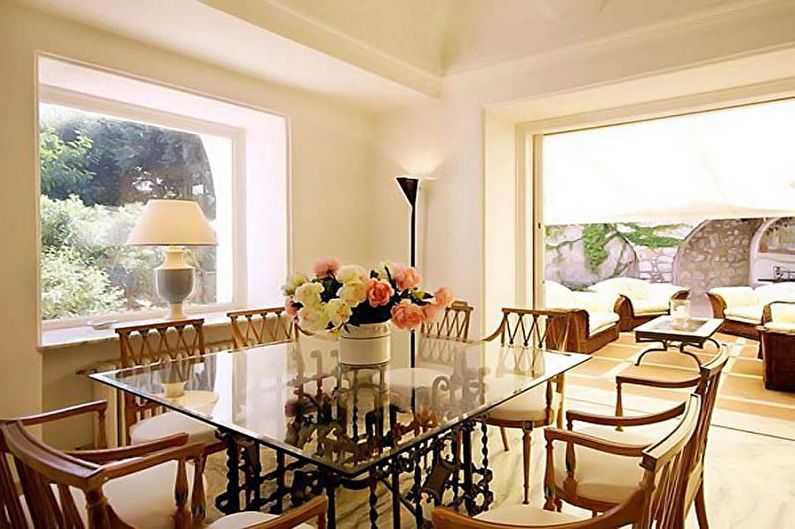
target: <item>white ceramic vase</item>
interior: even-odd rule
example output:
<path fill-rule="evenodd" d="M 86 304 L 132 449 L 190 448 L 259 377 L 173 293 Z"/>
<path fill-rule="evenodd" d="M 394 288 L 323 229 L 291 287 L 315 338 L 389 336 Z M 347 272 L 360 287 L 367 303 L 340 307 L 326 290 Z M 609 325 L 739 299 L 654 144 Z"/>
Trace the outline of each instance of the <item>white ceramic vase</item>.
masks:
<path fill-rule="evenodd" d="M 370 365 L 381 364 L 389 361 L 391 356 L 390 343 L 391 326 L 388 321 L 383 323 L 363 324 L 358 326 L 346 325 L 341 329 L 339 347 L 339 363 L 347 365 Z"/>

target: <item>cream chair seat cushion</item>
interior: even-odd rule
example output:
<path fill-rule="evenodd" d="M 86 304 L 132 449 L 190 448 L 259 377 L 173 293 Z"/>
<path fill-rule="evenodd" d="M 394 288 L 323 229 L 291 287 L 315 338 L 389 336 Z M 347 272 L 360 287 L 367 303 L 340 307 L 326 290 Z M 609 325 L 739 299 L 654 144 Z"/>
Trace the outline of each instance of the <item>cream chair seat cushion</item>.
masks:
<path fill-rule="evenodd" d="M 275 519 L 278 515 L 247 511 L 225 516 L 205 528 L 208 529 L 243 529 Z M 309 524 L 301 524 L 294 527 L 298 529 L 314 529 Z"/>
<path fill-rule="evenodd" d="M 549 511 L 525 505 L 505 505 L 479 514 L 473 518 L 483 521 L 516 526 L 527 525 L 544 525 L 544 526 L 582 521 L 582 518 L 569 514 Z"/>
<path fill-rule="evenodd" d="M 729 320 L 753 324 L 761 324 L 763 314 L 764 306 L 760 305 L 753 305 L 751 306 L 739 306 L 727 307 L 724 311 L 725 318 Z"/>
<path fill-rule="evenodd" d="M 576 494 L 580 497 L 617 504 L 629 498 L 638 488 L 643 476 L 643 470 L 640 466 L 641 457 L 629 457 L 610 454 L 583 447 L 575 446 L 575 470 Z M 618 432 L 612 429 L 595 427 L 583 427 L 575 431 L 607 440 L 632 445 L 649 445 L 656 441 L 655 436 L 628 431 Z M 555 481 L 557 488 L 564 489 L 564 482 L 567 478 L 565 448 L 565 443 L 555 443 Z"/>
<path fill-rule="evenodd" d="M 609 328 L 616 324 L 619 320 L 619 315 L 614 312 L 608 313 L 601 312 L 597 313 L 589 313 L 589 336 L 592 336 Z"/>
<path fill-rule="evenodd" d="M 160 438 L 179 433 L 188 433 L 190 442 L 200 442 L 206 445 L 218 442 L 215 433 L 215 428 L 203 422 L 180 413 L 169 411 L 141 420 L 130 427 L 131 444 L 138 444 L 155 440 Z"/>
<path fill-rule="evenodd" d="M 518 421 L 543 421 L 546 417 L 547 402 L 546 398 L 547 384 L 541 384 L 541 385 L 530 389 L 494 408 L 489 413 L 489 417 L 497 420 Z M 553 391 L 552 408 L 554 411 L 560 404 L 560 395 L 557 391 Z"/>
<path fill-rule="evenodd" d="M 670 296 L 660 297 L 662 296 L 653 296 L 646 298 L 631 298 L 633 313 L 637 316 L 644 316 L 668 313 L 670 301 Z"/>
<path fill-rule="evenodd" d="M 103 487 L 103 491 L 109 503 L 120 518 L 127 523 L 135 527 L 150 529 L 173 529 L 173 516 L 176 510 L 174 495 L 178 462 L 170 461 L 154 467 L 108 481 Z M 74 502 L 84 523 L 88 526 L 85 495 L 82 490 L 70 488 Z M 192 489 L 194 475 L 193 464 L 186 464 L 189 488 Z M 26 518 L 30 519 L 24 499 L 22 501 Z M 58 492 L 54 484 L 53 493 L 58 499 Z M 190 508 L 190 492 L 188 498 L 188 508 Z"/>
<path fill-rule="evenodd" d="M 769 330 L 774 331 L 783 332 L 791 334 L 795 334 L 795 323 L 787 322 L 772 321 L 765 324 L 764 327 Z"/>

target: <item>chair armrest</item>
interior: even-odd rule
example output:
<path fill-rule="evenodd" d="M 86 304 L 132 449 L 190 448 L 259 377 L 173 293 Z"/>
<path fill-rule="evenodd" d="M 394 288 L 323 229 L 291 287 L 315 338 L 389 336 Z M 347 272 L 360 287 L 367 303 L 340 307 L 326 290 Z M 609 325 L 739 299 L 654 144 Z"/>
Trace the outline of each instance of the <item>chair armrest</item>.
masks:
<path fill-rule="evenodd" d="M 661 388 L 678 389 L 692 387 L 696 386 L 700 382 L 700 377 L 678 381 L 668 381 L 658 380 L 640 377 L 636 377 L 624 375 L 617 375 L 615 378 L 617 387 L 627 384 Z"/>
<path fill-rule="evenodd" d="M 96 413 L 104 417 L 107 407 L 107 401 L 103 400 L 83 403 L 65 408 L 19 418 L 4 419 L 0 418 L 0 424 L 11 422 L 20 421 L 26 426 L 38 425 L 90 413 Z"/>
<path fill-rule="evenodd" d="M 724 312 L 727 307 L 727 304 L 724 298 L 718 294 L 707 292 L 707 296 L 710 302 L 714 318 L 718 318 L 721 319 L 725 318 Z"/>
<path fill-rule="evenodd" d="M 632 457 L 636 456 L 639 457 L 643 455 L 643 451 L 652 443 L 641 444 L 641 445 L 621 443 L 574 431 L 549 427 L 544 430 L 545 440 L 549 443 L 556 441 L 564 442 L 568 444 L 580 446 L 602 452 L 616 455 Z"/>
<path fill-rule="evenodd" d="M 66 451 L 67 454 L 84 460 L 100 464 L 127 459 L 143 457 L 152 453 L 169 448 L 186 445 L 189 438 L 188 434 L 183 433 L 179 433 L 152 441 L 133 445 L 115 448 L 95 450 L 84 450 Z"/>
<path fill-rule="evenodd" d="M 662 294 L 671 299 L 686 299 L 689 293 L 688 289 L 680 286 L 664 283 L 651 283 L 649 286 L 650 291 L 653 292 Z"/>
<path fill-rule="evenodd" d="M 571 410 L 566 412 L 567 429 L 572 430 L 574 421 L 577 421 L 600 425 L 621 427 L 628 426 L 638 426 L 659 423 L 681 415 L 684 411 L 685 407 L 685 402 L 668 410 L 652 414 L 643 415 L 628 417 L 613 416 L 587 413 Z"/>
<path fill-rule="evenodd" d="M 290 510 L 274 519 L 264 522 L 249 526 L 242 529 L 284 529 L 294 527 L 302 523 L 308 522 L 314 519 L 323 519 L 318 523 L 318 527 L 325 527 L 325 516 L 328 509 L 328 499 L 324 496 L 318 496 L 300 506 Z"/>

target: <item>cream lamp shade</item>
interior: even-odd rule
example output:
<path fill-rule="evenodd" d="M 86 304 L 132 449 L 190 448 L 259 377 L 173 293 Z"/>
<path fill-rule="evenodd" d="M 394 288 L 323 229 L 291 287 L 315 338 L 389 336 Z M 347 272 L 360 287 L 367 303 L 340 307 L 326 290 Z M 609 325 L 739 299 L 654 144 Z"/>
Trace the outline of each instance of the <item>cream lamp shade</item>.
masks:
<path fill-rule="evenodd" d="M 217 237 L 197 203 L 189 200 L 152 199 L 147 202 L 134 228 L 127 239 L 127 245 L 178 246 L 192 246 L 217 245 Z"/>

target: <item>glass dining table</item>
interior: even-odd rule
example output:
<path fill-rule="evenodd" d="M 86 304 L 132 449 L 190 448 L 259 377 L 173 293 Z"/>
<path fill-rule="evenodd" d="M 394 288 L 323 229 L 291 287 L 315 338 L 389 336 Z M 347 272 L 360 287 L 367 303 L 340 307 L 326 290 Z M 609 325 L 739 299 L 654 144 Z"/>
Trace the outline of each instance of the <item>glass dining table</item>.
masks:
<path fill-rule="evenodd" d="M 94 379 L 215 427 L 217 438 L 225 443 L 227 462 L 226 491 L 216 498 L 216 506 L 226 514 L 246 510 L 266 510 L 279 514 L 287 501 L 295 505 L 325 491 L 329 498 L 328 527 L 336 527 L 335 495 L 338 488 L 369 489 L 370 527 L 378 527 L 376 487 L 383 486 L 390 490 L 393 527 L 401 527 L 402 510 L 408 511 L 418 527 L 428 527 L 422 504 L 446 505 L 475 514 L 487 508 L 493 499 L 488 458 L 487 425 L 481 420 L 493 407 L 560 376 L 591 358 L 587 355 L 523 347 L 502 346 L 497 342 L 462 342 L 418 337 L 415 355 L 411 355 L 407 334 L 393 333 L 390 362 L 348 365 L 338 361 L 337 341 L 308 337 L 295 341 L 220 352 L 90 375 Z M 264 471 L 260 460 L 261 446 L 275 451 L 275 469 Z M 410 479 L 404 481 L 401 491 L 401 476 L 409 473 Z"/>

